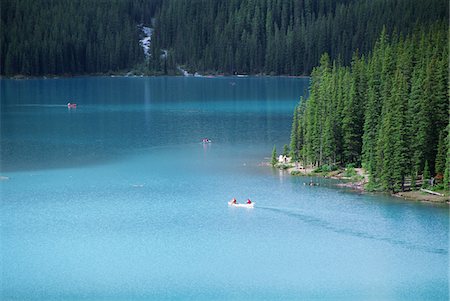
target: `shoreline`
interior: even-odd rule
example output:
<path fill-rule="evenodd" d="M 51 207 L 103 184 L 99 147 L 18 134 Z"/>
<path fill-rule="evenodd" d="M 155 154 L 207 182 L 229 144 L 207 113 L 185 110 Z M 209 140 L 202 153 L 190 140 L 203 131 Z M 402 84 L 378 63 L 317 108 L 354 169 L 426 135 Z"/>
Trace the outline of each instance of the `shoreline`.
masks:
<path fill-rule="evenodd" d="M 401 198 L 405 200 L 414 201 L 426 202 L 440 204 L 450 204 L 450 196 L 446 195 L 442 196 L 435 195 L 423 192 L 419 190 L 412 190 L 414 191 L 409 191 L 399 192 L 391 195 L 395 197 Z"/>
<path fill-rule="evenodd" d="M 347 175 L 348 171 L 343 167 L 333 171 L 315 172 L 316 169 L 309 167 L 303 167 L 298 164 L 294 165 L 290 163 L 277 163 L 274 167 L 288 172 L 290 176 L 311 177 L 319 177 L 343 181 L 339 183 L 333 185 L 341 188 L 348 188 L 356 192 L 363 193 L 371 193 L 388 194 L 391 196 L 410 201 L 423 202 L 448 205 L 450 204 L 450 197 L 448 194 L 440 196 L 424 192 L 420 190 L 402 191 L 404 192 L 391 193 L 384 191 L 370 191 L 365 188 L 369 181 L 369 176 L 363 168 L 354 168 L 354 172 L 352 176 Z M 268 163 L 263 165 L 272 166 Z"/>
<path fill-rule="evenodd" d="M 200 73 L 196 76 L 193 75 L 185 76 L 182 74 L 137 74 L 131 73 L 134 71 L 124 72 L 126 73 L 121 72 L 82 74 L 72 74 L 50 75 L 24 75 L 18 74 L 10 76 L 0 75 L 0 79 L 17 80 L 44 79 L 76 78 L 89 77 L 128 77 L 132 78 L 139 77 L 162 77 L 166 76 L 175 77 L 186 77 L 209 78 L 220 78 L 225 77 L 242 78 L 265 77 L 295 78 L 306 79 L 311 76 L 305 75 L 281 75 L 259 74 L 250 74 L 246 75 L 236 74 L 205 73 Z"/>

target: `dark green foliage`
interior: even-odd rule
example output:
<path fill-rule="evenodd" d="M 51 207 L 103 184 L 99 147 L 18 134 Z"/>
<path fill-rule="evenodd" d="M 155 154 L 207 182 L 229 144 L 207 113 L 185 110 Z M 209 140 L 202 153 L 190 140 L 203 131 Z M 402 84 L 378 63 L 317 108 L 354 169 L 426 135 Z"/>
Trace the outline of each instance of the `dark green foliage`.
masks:
<path fill-rule="evenodd" d="M 295 108 L 294 112 L 294 116 L 292 125 L 291 136 L 290 150 L 290 154 L 293 160 L 297 160 L 303 158 L 304 154 L 300 149 L 304 142 L 304 122 L 303 124 L 304 119 L 300 118 L 303 114 L 305 109 L 305 103 L 302 96 L 300 99 L 300 104 Z"/>
<path fill-rule="evenodd" d="M 128 70 L 139 64 L 139 69 L 155 74 L 176 74 L 178 64 L 191 71 L 233 74 L 244 73 L 289 74 L 293 75 L 308 74 L 318 63 L 322 53 L 329 53 L 331 60 L 339 59 L 344 64 L 351 63 L 353 51 L 358 50 L 363 54 L 369 54 L 384 24 L 387 33 L 398 31 L 411 34 L 415 23 L 430 24 L 435 20 L 448 20 L 448 1 L 442 0 L 329 0 L 106 0 L 2 0 L 0 4 L 1 15 L 0 34 L 0 75 L 24 74 L 29 75 L 103 73 L 111 71 Z M 153 25 L 155 29 L 151 45 L 151 57 L 146 61 L 138 41 L 141 34 L 137 24 Z M 353 141 L 352 137 L 359 137 L 361 129 L 350 130 L 348 117 L 343 135 L 352 142 L 345 145 L 345 157 L 359 157 L 358 151 L 361 147 L 361 138 Z M 353 97 L 348 100 L 356 103 L 364 90 L 362 78 L 354 77 Z M 336 139 L 331 135 L 335 120 L 328 119 L 324 130 L 327 141 Z M 435 75 L 437 81 L 432 83 L 431 88 L 444 84 L 441 73 Z M 323 158 L 327 158 L 334 149 L 321 149 Z M 169 54 L 165 59 L 160 58 L 164 50 Z M 436 93 L 433 97 L 437 100 L 444 95 Z M 440 59 L 435 64 L 443 64 L 447 61 Z M 432 123 L 439 127 L 438 117 Z M 434 152 L 428 152 L 424 156 L 432 156 Z M 434 50 L 430 47 L 429 54 L 433 55 Z M 342 145 L 331 145 L 339 149 Z"/>
<path fill-rule="evenodd" d="M 423 188 L 427 188 L 429 185 L 429 181 L 431 177 L 429 168 L 428 161 L 426 161 L 424 167 L 423 175 L 422 179 L 423 181 L 422 186 Z"/>
<path fill-rule="evenodd" d="M 352 61 L 352 73 L 351 80 L 349 77 L 349 82 L 344 84 L 350 88 L 347 95 L 344 99 L 344 105 L 342 113 L 342 126 L 343 144 L 344 148 L 343 151 L 344 161 L 349 162 L 354 162 L 360 165 L 361 159 L 362 135 L 363 126 L 364 110 L 363 102 L 366 97 L 366 93 L 365 66 L 362 60 L 355 54 Z"/>
<path fill-rule="evenodd" d="M 287 144 L 285 144 L 283 148 L 283 156 L 288 156 L 289 154 L 289 148 Z"/>
<path fill-rule="evenodd" d="M 314 170 L 313 172 L 318 173 L 325 172 L 325 173 L 337 170 L 339 168 L 335 165 L 323 165 L 319 167 Z"/>
<path fill-rule="evenodd" d="M 411 175 L 411 190 L 415 190 L 417 186 L 417 169 L 414 165 L 412 168 Z"/>
<path fill-rule="evenodd" d="M 299 139 L 299 123 L 297 111 L 299 110 L 299 107 L 297 106 L 294 111 L 293 122 L 292 121 L 291 134 L 290 147 L 291 153 L 290 151 L 290 156 L 293 160 L 297 160 L 299 155 L 297 149 L 298 149 Z"/>
<path fill-rule="evenodd" d="M 355 164 L 348 164 L 346 168 L 345 169 L 344 176 L 347 177 L 353 177 L 357 175 L 354 165 Z"/>
<path fill-rule="evenodd" d="M 276 147 L 275 145 L 272 152 L 271 161 L 271 165 L 274 166 L 278 163 L 277 153 L 276 148 Z"/>
<path fill-rule="evenodd" d="M 446 161 L 444 175 L 443 182 L 445 190 L 446 189 L 450 189 L 450 149 L 450 131 L 448 131 L 449 133 L 448 133 L 446 141 L 447 147 Z"/>
<path fill-rule="evenodd" d="M 138 24 L 149 24 L 155 10 L 160 4 L 161 0 L 56 0 L 50 1 L 44 0 L 2 0 L 0 4 L 1 16 L 0 32 L 1 36 L 0 45 L 0 74 L 5 75 L 13 75 L 17 74 L 32 75 L 101 73 L 131 68 L 136 64 L 144 61 L 144 55 L 141 47 L 138 42 L 141 34 Z"/>
<path fill-rule="evenodd" d="M 446 136 L 447 136 L 444 130 L 440 131 L 438 147 L 436 158 L 435 167 L 435 174 L 438 175 L 443 175 L 445 171 L 446 158 L 447 150 Z"/>
<path fill-rule="evenodd" d="M 386 33 L 384 28 L 377 42 L 371 56 L 368 59 L 366 72 L 367 84 L 367 95 L 364 109 L 365 113 L 363 131 L 362 160 L 362 164 L 368 171 L 371 178 L 371 185 L 373 186 L 377 170 L 377 154 L 376 150 L 377 138 L 380 123 L 382 103 L 380 100 L 381 98 L 381 80 L 383 55 L 382 51 L 386 46 Z"/>
<path fill-rule="evenodd" d="M 384 170 L 392 169 L 393 173 L 392 182 L 387 185 L 392 184 L 392 190 L 395 191 L 404 190 L 404 184 L 406 175 L 409 174 L 410 166 L 410 159 L 408 155 L 408 147 L 409 143 L 406 120 L 407 122 L 407 107 L 408 85 L 405 77 L 398 68 L 397 70 L 392 89 L 392 111 L 394 112 L 392 128 L 393 126 L 393 133 L 392 135 L 394 139 L 393 146 L 393 162 L 392 166 L 387 166 Z"/>
<path fill-rule="evenodd" d="M 443 0 L 375 0 L 371 1 L 359 0 L 173 0 L 164 0 L 157 18 L 154 50 L 165 49 L 173 50 L 176 62 L 193 70 L 206 72 L 210 71 L 229 74 L 243 73 L 290 74 L 309 74 L 313 67 L 317 65 L 322 54 L 327 52 L 333 60 L 340 58 L 345 65 L 351 61 L 353 51 L 359 49 L 361 53 L 368 53 L 372 48 L 384 24 L 388 33 L 401 29 L 405 33 L 411 32 L 416 21 L 425 24 L 439 20 L 448 20 L 448 2 Z M 361 149 L 361 141 L 356 141 L 354 145 L 349 145 L 348 156 L 356 156 L 356 150 Z M 350 136 L 357 133 L 346 133 Z"/>
<path fill-rule="evenodd" d="M 345 166 L 350 163 L 356 166 L 362 165 L 369 173 L 370 187 L 394 191 L 403 190 L 409 176 L 413 187 L 419 175 L 424 174 L 423 178 L 429 179 L 431 175 L 444 174 L 444 181 L 448 181 L 448 172 L 444 165 L 449 162 L 448 133 L 449 120 L 448 83 L 449 77 L 446 71 L 448 52 L 448 43 L 445 35 L 449 29 L 446 23 L 437 22 L 428 29 L 419 26 L 413 34 L 407 36 L 397 35 L 388 37 L 384 29 L 371 54 L 366 57 L 354 54 L 350 68 L 334 62 L 331 68 L 328 56 L 324 55 L 319 66 L 313 70 L 309 98 L 301 104 L 305 107 L 302 111 L 296 109 L 291 136 L 291 152 L 301 154 L 297 159 L 313 166 L 320 166 L 333 163 Z M 301 124 L 302 132 L 297 129 Z"/>

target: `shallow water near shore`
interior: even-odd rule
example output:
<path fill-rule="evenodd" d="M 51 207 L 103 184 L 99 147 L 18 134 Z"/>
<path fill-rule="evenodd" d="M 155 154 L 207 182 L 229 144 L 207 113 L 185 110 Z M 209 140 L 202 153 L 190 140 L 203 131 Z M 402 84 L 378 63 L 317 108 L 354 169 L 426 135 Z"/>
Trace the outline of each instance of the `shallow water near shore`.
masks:
<path fill-rule="evenodd" d="M 301 95 L 306 93 L 309 79 L 287 78 L 201 78 L 159 77 L 129 78 L 88 77 L 68 79 L 1 80 L 1 156 L 0 175 L 10 178 L 0 181 L 1 205 L 1 270 L 0 295 L 2 300 L 357 300 L 449 300 L 448 252 L 449 207 L 404 201 L 386 196 L 354 193 L 334 186 L 334 180 L 314 179 L 322 185 L 313 187 L 302 184 L 309 178 L 294 177 L 260 164 L 271 152 L 275 143 L 280 151 L 289 138 L 292 112 Z M 256 204 L 254 209 L 229 208 L 226 203 L 234 196 L 241 202 L 250 197 Z M 77 109 L 67 109 L 68 101 L 78 104 Z M 212 144 L 202 144 L 201 139 L 206 137 L 212 140 Z"/>

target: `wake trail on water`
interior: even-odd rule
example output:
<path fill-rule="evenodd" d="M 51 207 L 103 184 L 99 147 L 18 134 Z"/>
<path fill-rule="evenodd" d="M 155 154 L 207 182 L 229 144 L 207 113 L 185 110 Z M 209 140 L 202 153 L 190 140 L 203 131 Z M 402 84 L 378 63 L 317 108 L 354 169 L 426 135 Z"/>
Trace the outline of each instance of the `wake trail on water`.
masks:
<path fill-rule="evenodd" d="M 436 248 L 420 245 L 410 242 L 390 237 L 385 237 L 378 235 L 355 229 L 340 227 L 331 223 L 326 220 L 307 214 L 305 210 L 282 207 L 263 206 L 259 206 L 256 208 L 283 214 L 298 219 L 307 224 L 329 230 L 339 234 L 349 235 L 356 237 L 369 239 L 386 242 L 393 245 L 397 245 L 408 249 L 417 250 L 437 254 L 448 254 L 448 250 L 441 248 Z"/>
<path fill-rule="evenodd" d="M 67 104 L 34 104 L 18 104 L 14 105 L 11 105 L 11 107 L 67 107 Z"/>

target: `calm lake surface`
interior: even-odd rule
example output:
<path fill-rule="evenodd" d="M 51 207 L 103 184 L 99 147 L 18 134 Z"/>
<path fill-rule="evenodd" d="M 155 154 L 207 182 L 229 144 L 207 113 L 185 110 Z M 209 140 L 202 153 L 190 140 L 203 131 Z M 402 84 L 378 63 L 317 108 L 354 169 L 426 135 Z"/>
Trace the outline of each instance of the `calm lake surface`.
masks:
<path fill-rule="evenodd" d="M 333 187 L 334 181 L 319 179 L 321 187 L 303 186 L 309 179 L 290 176 L 261 165 L 276 143 L 279 150 L 289 140 L 292 111 L 308 86 L 308 79 L 284 78 L 184 78 L 180 77 L 136 78 L 86 78 L 66 79 L 1 80 L 1 175 L 10 179 L 0 181 L 1 205 L 1 272 L 0 287 L 2 300 L 352 300 L 449 300 L 449 207 L 407 202 L 386 196 L 354 193 Z M 256 204 L 255 209 L 229 208 L 226 202 L 234 196 L 241 202 L 250 197 Z M 78 108 L 69 110 L 65 104 L 70 101 L 78 104 Z M 214 142 L 205 146 L 200 143 L 205 136 Z"/>

